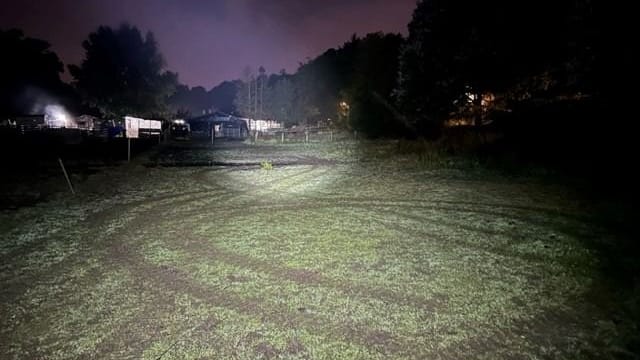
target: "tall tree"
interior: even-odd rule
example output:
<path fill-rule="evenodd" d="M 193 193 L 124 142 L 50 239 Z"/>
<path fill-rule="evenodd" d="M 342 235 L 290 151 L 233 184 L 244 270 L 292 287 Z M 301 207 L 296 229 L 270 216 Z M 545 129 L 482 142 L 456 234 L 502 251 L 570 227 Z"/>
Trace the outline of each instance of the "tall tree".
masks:
<path fill-rule="evenodd" d="M 196 116 L 201 115 L 207 111 L 213 110 L 209 94 L 203 87 L 199 86 L 191 88 L 185 85 L 178 85 L 174 94 L 168 99 L 169 107 L 172 112 L 181 114 L 181 117 Z"/>
<path fill-rule="evenodd" d="M 397 96 L 400 104 L 408 113 L 422 135 L 437 136 L 439 128 L 445 120 L 460 109 L 471 108 L 475 115 L 476 123 L 480 123 L 481 103 L 487 94 L 501 94 L 514 98 L 532 97 L 538 91 L 550 96 L 567 84 L 571 45 L 577 40 L 572 30 L 575 24 L 572 19 L 578 14 L 576 4 L 590 0 L 562 1 L 545 0 L 531 1 L 488 0 L 481 2 L 469 0 L 420 0 L 409 25 L 409 37 L 401 52 Z"/>
<path fill-rule="evenodd" d="M 44 111 L 44 106 L 50 103 L 60 103 L 68 107 L 74 105 L 74 94 L 72 89 L 61 81 L 60 76 L 64 69 L 63 65 L 56 54 L 50 50 L 50 44 L 42 40 L 26 37 L 21 30 L 14 29 L 10 30 L 0 30 L 0 48 L 4 52 L 0 59 L 0 109 L 0 114 L 37 113 Z"/>
<path fill-rule="evenodd" d="M 296 107 L 298 103 L 296 99 L 296 92 L 292 81 L 291 76 L 283 73 L 277 79 L 271 87 L 267 94 L 265 106 L 267 117 L 277 121 L 281 122 L 288 127 L 297 123 L 296 118 L 300 112 Z"/>
<path fill-rule="evenodd" d="M 354 61 L 353 74 L 348 86 L 344 92 L 345 96 L 345 106 L 349 106 L 349 120 L 352 127 L 374 137 L 385 136 L 395 136 L 408 132 L 407 127 L 396 115 L 391 107 L 393 102 L 392 92 L 395 87 L 398 67 L 398 53 L 403 40 L 400 35 L 392 34 L 372 33 L 357 41 L 357 49 Z"/>
<path fill-rule="evenodd" d="M 237 84 L 238 88 L 236 93 L 236 97 L 234 103 L 236 110 L 240 115 L 249 118 L 255 118 L 255 88 L 254 83 L 256 78 L 253 70 L 250 66 L 246 66 L 243 70 L 241 76 L 241 80 Z"/>
<path fill-rule="evenodd" d="M 214 108 L 224 113 L 230 114 L 235 112 L 236 110 L 234 106 L 234 100 L 237 95 L 238 83 L 240 81 L 225 81 L 221 83 L 217 86 L 211 89 L 208 93 L 209 100 L 213 107 Z"/>
<path fill-rule="evenodd" d="M 75 80 L 75 84 L 86 104 L 99 110 L 103 116 L 112 118 L 127 115 L 133 115 L 149 117 L 166 115 L 168 111 L 167 98 L 174 93 L 177 83 L 177 74 L 164 70 L 165 63 L 152 33 L 148 32 L 144 37 L 136 27 L 124 24 L 115 30 L 106 26 L 101 26 L 84 41 L 85 57 L 80 66 L 71 65 L 69 69 Z"/>

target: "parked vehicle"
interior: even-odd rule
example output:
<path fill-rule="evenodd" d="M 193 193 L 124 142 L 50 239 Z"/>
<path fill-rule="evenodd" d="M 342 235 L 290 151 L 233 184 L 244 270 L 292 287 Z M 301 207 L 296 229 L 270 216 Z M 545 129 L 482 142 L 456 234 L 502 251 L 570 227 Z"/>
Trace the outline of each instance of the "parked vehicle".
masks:
<path fill-rule="evenodd" d="M 190 125 L 183 120 L 175 120 L 170 127 L 170 133 L 172 138 L 178 140 L 190 140 L 191 132 Z"/>

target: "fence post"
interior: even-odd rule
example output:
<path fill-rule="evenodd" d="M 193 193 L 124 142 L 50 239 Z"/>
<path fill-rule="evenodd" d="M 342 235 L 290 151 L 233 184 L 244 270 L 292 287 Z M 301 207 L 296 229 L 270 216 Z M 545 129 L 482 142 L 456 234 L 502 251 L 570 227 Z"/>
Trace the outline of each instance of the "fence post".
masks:
<path fill-rule="evenodd" d="M 257 143 L 259 135 L 259 133 L 256 129 L 255 134 L 255 138 L 254 142 Z"/>
<path fill-rule="evenodd" d="M 309 135 L 308 130 L 305 129 L 305 143 L 308 143 L 309 139 Z"/>
<path fill-rule="evenodd" d="M 285 135 L 284 131 L 282 131 L 281 134 L 281 143 L 284 143 Z"/>
<path fill-rule="evenodd" d="M 330 142 L 334 141 L 333 140 L 333 132 L 331 129 L 330 134 Z"/>
<path fill-rule="evenodd" d="M 62 158 L 58 158 L 59 163 L 62 169 L 64 175 L 69 187 L 72 194 L 75 195 L 75 192 L 69 177 L 67 172 L 61 159 Z"/>

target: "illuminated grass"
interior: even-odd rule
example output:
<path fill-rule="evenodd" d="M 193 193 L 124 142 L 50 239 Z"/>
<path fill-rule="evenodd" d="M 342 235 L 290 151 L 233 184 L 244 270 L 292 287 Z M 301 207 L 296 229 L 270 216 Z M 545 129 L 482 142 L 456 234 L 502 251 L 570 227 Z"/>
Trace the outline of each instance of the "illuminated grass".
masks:
<path fill-rule="evenodd" d="M 393 143 L 258 145 L 187 152 L 186 157 L 258 165 L 192 168 L 146 168 L 135 165 L 90 179 L 77 199 L 58 199 L 38 207 L 2 214 L 2 306 L 0 310 L 0 358 L 133 358 L 156 359 L 249 358 L 326 359 L 425 358 L 543 358 L 606 357 L 617 331 L 601 310 L 590 304 L 588 295 L 597 276 L 596 255 L 585 245 L 608 234 L 594 225 L 565 188 L 544 185 L 532 178 L 507 179 L 486 172 L 424 167 L 411 155 L 393 155 Z M 116 191 L 89 189 L 107 181 L 121 184 Z M 263 171 L 258 164 L 270 160 L 274 169 Z"/>

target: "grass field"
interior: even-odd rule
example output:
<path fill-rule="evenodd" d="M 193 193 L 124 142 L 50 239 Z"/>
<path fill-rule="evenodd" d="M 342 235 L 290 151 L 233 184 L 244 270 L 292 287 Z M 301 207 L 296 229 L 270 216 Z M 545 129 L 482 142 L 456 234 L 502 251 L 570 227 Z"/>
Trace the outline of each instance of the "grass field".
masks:
<path fill-rule="evenodd" d="M 621 330 L 606 311 L 592 300 L 600 282 L 599 261 L 591 245 L 612 236 L 595 222 L 590 209 L 572 190 L 531 177 L 506 177 L 479 170 L 461 170 L 453 160 L 440 167 L 424 166 L 424 160 L 411 155 L 393 155 L 393 144 L 344 142 L 331 144 L 247 145 L 170 148 L 126 166 L 94 174 L 78 185 L 78 197 L 61 194 L 48 202 L 0 214 L 0 299 L 0 359 L 30 359 L 109 358 L 116 359 L 382 359 L 512 359 L 609 358 L 624 352 L 617 343 Z M 176 165 L 186 161 L 218 165 L 194 167 L 147 166 L 143 164 Z M 259 164 L 269 161 L 271 171 Z"/>

